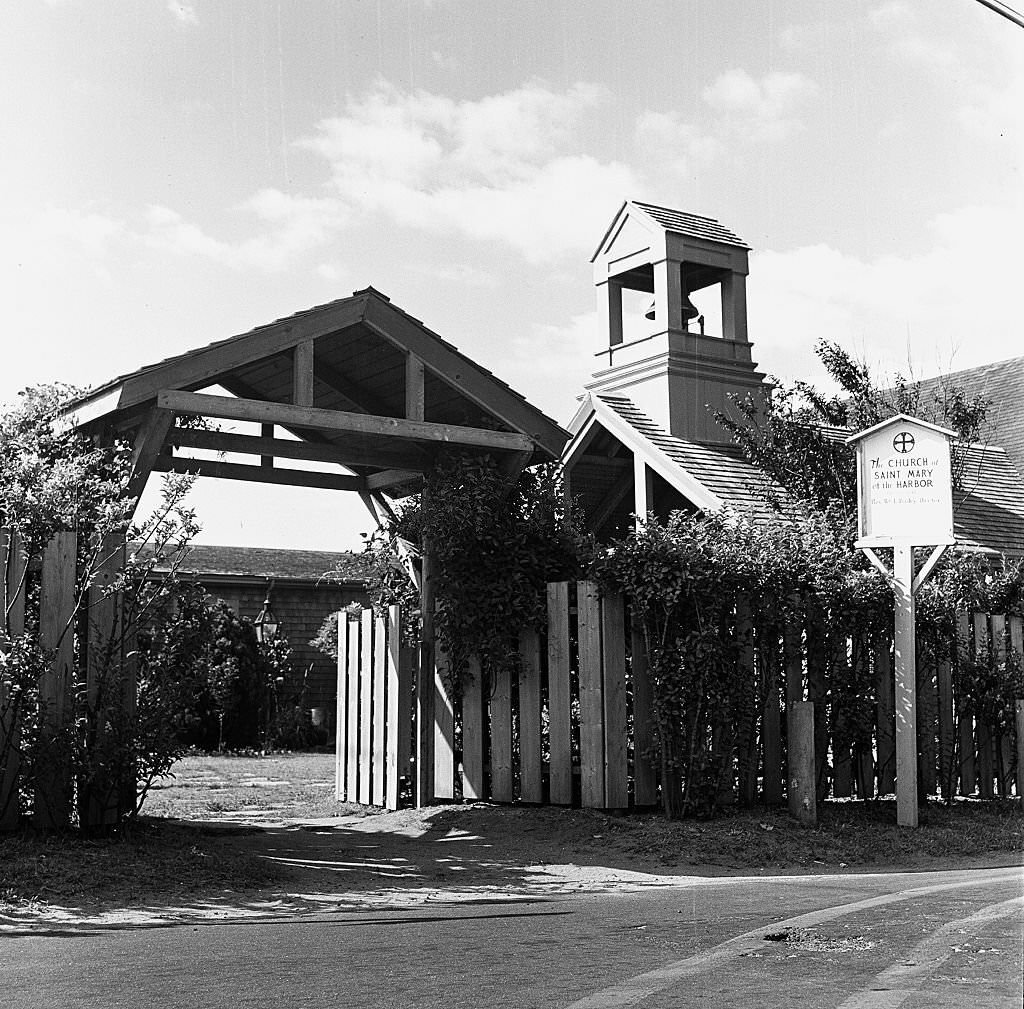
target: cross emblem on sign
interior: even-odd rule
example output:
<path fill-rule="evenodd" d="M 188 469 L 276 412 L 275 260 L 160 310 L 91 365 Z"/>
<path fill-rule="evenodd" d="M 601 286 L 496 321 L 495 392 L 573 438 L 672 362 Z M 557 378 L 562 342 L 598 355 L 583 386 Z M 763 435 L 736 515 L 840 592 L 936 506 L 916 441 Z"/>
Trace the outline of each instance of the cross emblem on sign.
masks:
<path fill-rule="evenodd" d="M 902 454 L 906 454 L 913 450 L 915 443 L 915 439 L 912 433 L 906 432 L 902 432 L 893 439 L 893 446 L 896 451 Z"/>

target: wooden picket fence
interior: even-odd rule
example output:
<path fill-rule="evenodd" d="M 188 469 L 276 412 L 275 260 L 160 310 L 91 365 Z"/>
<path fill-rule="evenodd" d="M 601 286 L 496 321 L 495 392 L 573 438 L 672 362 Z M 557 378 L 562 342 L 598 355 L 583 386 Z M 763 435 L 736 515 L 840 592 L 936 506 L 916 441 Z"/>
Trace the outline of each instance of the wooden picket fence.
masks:
<path fill-rule="evenodd" d="M 367 611 L 353 619 L 342 613 L 339 634 L 337 795 L 352 801 L 396 808 L 403 794 L 416 795 L 414 754 L 432 762 L 432 792 L 421 801 L 486 800 L 618 809 L 655 807 L 660 801 L 660 775 L 654 761 L 650 684 L 642 639 L 619 595 L 602 596 L 593 582 L 549 584 L 547 629 L 520 634 L 518 671 L 483 669 L 471 659 L 460 697 L 449 696 L 444 654 L 437 655 L 435 676 L 420 681 L 434 690 L 431 746 L 417 746 L 424 733 L 415 725 L 417 654 L 398 645 L 398 610 L 382 621 Z M 892 643 L 831 639 L 827 647 L 821 627 L 789 626 L 768 642 L 754 634 L 748 611 L 741 607 L 735 623 L 741 665 L 751 684 L 749 714 L 737 728 L 731 792 L 738 803 L 782 803 L 786 794 L 787 706 L 807 698 L 814 703 L 819 798 L 892 794 L 895 776 Z M 962 710 L 956 644 L 950 641 L 931 667 L 923 660 L 918 672 L 921 778 L 930 795 L 1022 795 L 1024 701 L 1017 702 L 1017 727 L 998 736 Z M 864 663 L 877 695 L 871 738 L 852 742 L 842 728 L 841 704 L 828 690 L 828 669 L 848 663 Z M 977 614 L 960 618 L 959 648 L 1002 659 L 1007 647 L 1022 652 L 1022 618 Z"/>

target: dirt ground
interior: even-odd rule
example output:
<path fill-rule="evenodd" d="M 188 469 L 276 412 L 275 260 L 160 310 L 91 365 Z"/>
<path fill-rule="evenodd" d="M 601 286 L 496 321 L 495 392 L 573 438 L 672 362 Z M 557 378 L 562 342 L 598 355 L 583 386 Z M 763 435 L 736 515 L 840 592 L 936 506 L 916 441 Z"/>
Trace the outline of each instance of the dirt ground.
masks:
<path fill-rule="evenodd" d="M 13 851 L 24 863 L 7 878 L 0 869 L 0 930 L 35 922 L 96 925 L 284 915 L 374 907 L 414 907 L 437 902 L 528 900 L 552 893 L 625 890 L 680 885 L 697 876 L 758 876 L 1019 865 L 1024 841 L 1024 819 L 1014 806 L 929 807 L 917 832 L 896 829 L 891 803 L 829 803 L 816 830 L 802 829 L 781 810 L 738 811 L 710 822 L 668 822 L 654 813 L 619 818 L 591 810 L 475 804 L 381 812 L 334 802 L 332 755 L 322 754 L 256 758 L 194 757 L 181 763 L 177 777 L 152 793 L 141 824 L 123 841 L 24 847 Z"/>

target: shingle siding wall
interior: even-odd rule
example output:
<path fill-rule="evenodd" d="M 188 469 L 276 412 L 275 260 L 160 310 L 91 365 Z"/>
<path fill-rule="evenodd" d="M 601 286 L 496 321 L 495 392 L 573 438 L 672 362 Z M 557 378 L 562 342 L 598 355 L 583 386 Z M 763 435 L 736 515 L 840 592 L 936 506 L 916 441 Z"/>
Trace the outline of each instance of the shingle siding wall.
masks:
<path fill-rule="evenodd" d="M 271 607 L 293 650 L 294 681 L 286 685 L 286 696 L 299 692 L 304 671 L 311 666 L 304 707 L 326 707 L 329 723 L 333 726 L 336 691 L 336 670 L 332 660 L 309 644 L 327 615 L 355 601 L 362 603 L 367 601 L 366 591 L 357 588 L 326 584 L 313 585 L 276 582 L 271 598 Z M 256 618 L 262 608 L 266 590 L 264 585 L 220 582 L 207 578 L 200 581 L 209 594 L 226 602 L 242 617 Z"/>

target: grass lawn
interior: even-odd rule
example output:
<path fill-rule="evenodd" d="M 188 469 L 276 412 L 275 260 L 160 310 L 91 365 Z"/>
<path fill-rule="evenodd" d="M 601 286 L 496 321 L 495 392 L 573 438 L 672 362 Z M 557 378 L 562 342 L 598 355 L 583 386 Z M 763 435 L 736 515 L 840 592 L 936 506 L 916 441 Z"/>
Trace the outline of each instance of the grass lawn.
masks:
<path fill-rule="evenodd" d="M 459 885 L 514 884 L 536 878 L 530 867 L 581 869 L 592 878 L 613 878 L 624 871 L 658 875 L 778 874 L 956 867 L 974 864 L 1019 864 L 1024 843 L 1024 818 L 1014 801 L 932 803 L 922 812 L 919 830 L 896 828 L 894 801 L 824 803 L 817 829 L 802 828 L 781 809 L 733 810 L 710 822 L 671 822 L 652 814 L 618 817 L 591 810 L 475 804 L 386 813 L 334 802 L 332 754 L 288 754 L 263 757 L 189 756 L 176 766 L 176 776 L 150 792 L 142 818 L 121 838 L 98 840 L 40 836 L 28 831 L 0 838 L 0 915 L 63 908 L 194 905 L 227 894 L 271 894 L 302 886 L 334 887 L 334 892 L 423 886 L 426 879 L 454 886 L 451 861 L 452 839 L 475 838 L 474 853 L 457 866 Z M 295 859 L 275 859 L 273 846 L 283 837 L 319 843 L 318 858 L 333 857 L 353 866 L 353 851 L 373 849 L 373 859 L 346 874 L 308 873 L 300 882 Z M 410 870 L 399 878 L 387 868 L 399 864 Z M 302 829 L 295 821 L 321 820 Z M 329 817 L 343 817 L 337 825 L 322 822 Z"/>

